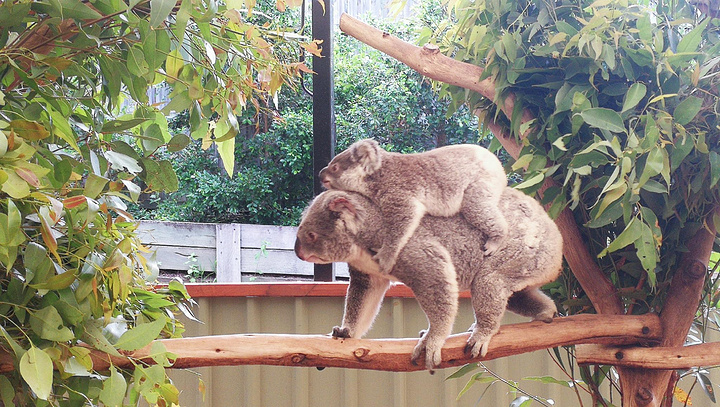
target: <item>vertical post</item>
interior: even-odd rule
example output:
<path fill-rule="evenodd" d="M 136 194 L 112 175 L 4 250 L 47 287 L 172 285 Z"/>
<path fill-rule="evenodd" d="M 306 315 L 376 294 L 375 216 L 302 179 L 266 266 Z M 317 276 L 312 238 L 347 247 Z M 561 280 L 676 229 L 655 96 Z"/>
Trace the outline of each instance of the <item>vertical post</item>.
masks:
<path fill-rule="evenodd" d="M 241 282 L 242 270 L 242 259 L 241 255 L 242 241 L 242 235 L 241 231 L 242 225 L 238 224 L 216 224 L 216 277 L 218 282 L 225 283 L 234 283 Z"/>
<path fill-rule="evenodd" d="M 326 0 L 322 3 L 317 0 L 312 0 L 312 35 L 313 39 L 321 40 L 322 57 L 313 56 L 313 64 L 312 68 L 316 73 L 313 77 L 313 156 L 314 190 L 315 196 L 322 191 L 322 186 L 317 173 L 333 158 L 335 143 L 334 95 L 333 66 L 332 62 L 333 48 L 332 11 L 334 2 Z M 332 264 L 328 265 L 315 265 L 313 278 L 317 281 L 334 281 L 334 270 Z"/>

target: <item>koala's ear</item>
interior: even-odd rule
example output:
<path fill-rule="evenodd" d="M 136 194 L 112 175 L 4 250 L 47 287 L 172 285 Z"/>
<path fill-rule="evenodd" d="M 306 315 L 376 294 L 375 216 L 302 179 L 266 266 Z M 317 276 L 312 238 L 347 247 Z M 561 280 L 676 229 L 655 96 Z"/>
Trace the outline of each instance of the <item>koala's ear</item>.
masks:
<path fill-rule="evenodd" d="M 381 163 L 380 146 L 375 140 L 369 139 L 365 139 L 356 143 L 354 151 L 354 155 L 367 174 L 372 174 L 380 169 Z"/>
<path fill-rule="evenodd" d="M 328 209 L 331 211 L 341 213 L 347 212 L 355 216 L 356 214 L 355 206 L 346 198 L 343 197 L 339 197 L 332 200 L 328 203 Z"/>

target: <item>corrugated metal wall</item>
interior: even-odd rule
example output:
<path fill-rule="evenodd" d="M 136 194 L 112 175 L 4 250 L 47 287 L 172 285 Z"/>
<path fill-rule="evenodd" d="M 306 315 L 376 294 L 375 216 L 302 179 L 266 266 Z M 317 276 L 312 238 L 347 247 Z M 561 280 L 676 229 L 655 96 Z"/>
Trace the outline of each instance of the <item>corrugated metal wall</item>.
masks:
<path fill-rule="evenodd" d="M 245 366 L 241 367 L 219 367 L 173 372 L 172 376 L 181 391 L 182 406 L 224 407 L 229 406 L 359 406 L 508 406 L 515 397 L 503 383 L 496 383 L 481 397 L 487 384 L 477 384 L 457 402 L 457 397 L 469 378 L 445 380 L 455 369 L 438 370 L 433 376 L 426 372 L 400 373 L 329 368 L 322 371 L 312 368 L 299 368 L 267 366 Z M 242 333 L 286 333 L 309 334 L 327 333 L 341 321 L 344 298 L 274 297 L 227 297 L 223 298 L 200 298 L 196 316 L 205 324 L 187 322 L 187 336 Z M 488 367 L 503 378 L 520 382 L 521 388 L 541 397 L 555 400 L 555 406 L 575 406 L 580 405 L 573 389 L 521 380 L 526 377 L 551 375 L 561 380 L 564 376 L 545 351 L 534 353 L 487 362 Z M 387 298 L 375 324 L 368 337 L 414 337 L 426 324 L 425 317 L 414 298 Z M 468 299 L 462 299 L 461 312 L 455 324 L 455 331 L 459 332 L 469 326 L 473 320 Z M 206 387 L 205 401 L 198 389 L 200 378 Z M 522 318 L 513 315 L 505 322 L 525 322 Z"/>

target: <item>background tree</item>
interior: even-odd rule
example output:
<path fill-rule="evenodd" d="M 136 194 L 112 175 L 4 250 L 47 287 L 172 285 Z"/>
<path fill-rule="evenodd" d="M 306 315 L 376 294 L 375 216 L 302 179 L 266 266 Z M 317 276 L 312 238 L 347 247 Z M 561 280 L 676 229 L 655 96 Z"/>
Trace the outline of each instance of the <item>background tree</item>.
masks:
<path fill-rule="evenodd" d="M 176 282 L 159 291 L 148 285 L 157 275 L 157 265 L 135 235 L 135 224 L 125 205 L 145 190 L 170 192 L 177 188 L 178 181 L 171 164 L 159 151 L 181 151 L 191 140 L 185 135 L 169 135 L 166 113 L 189 109 L 189 135 L 216 146 L 227 172 L 232 174 L 237 117 L 248 105 L 258 110 L 305 66 L 291 60 L 300 39 L 277 26 L 254 23 L 253 10 L 238 2 L 164 1 L 131 2 L 63 0 L 57 2 L 5 1 L 0 4 L 0 343 L 6 358 L 2 358 L 4 375 L 0 375 L 0 404 L 77 406 L 91 404 L 122 405 L 126 396 L 132 405 L 144 401 L 162 406 L 177 402 L 177 391 L 163 373 L 172 356 L 159 347 L 151 351 L 157 364 L 151 367 L 138 362 L 133 372 L 111 367 L 109 372 L 93 372 L 91 348 L 113 355 L 143 347 L 158 337 L 180 336 L 184 328 L 174 317 L 176 311 L 189 312 L 184 302 L 189 299 L 182 285 Z M 162 110 L 148 102 L 148 87 L 165 80 L 171 88 L 170 101 Z M 120 115 L 118 107 L 125 101 L 132 101 L 129 114 Z M 315 52 L 314 43 L 301 43 Z"/>

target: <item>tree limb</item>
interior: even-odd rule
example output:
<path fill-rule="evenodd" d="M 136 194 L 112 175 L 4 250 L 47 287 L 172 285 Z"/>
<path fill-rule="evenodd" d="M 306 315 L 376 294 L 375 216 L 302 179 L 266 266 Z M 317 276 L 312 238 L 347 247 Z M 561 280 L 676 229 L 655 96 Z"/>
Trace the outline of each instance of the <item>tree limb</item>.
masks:
<path fill-rule="evenodd" d="M 575 354 L 577 362 L 581 364 L 595 364 L 619 366 L 632 368 L 669 370 L 674 369 L 688 369 L 692 367 L 720 365 L 720 342 L 714 342 L 694 345 L 674 347 L 624 347 L 589 344 L 577 345 Z"/>
<path fill-rule="evenodd" d="M 285 335 L 237 334 L 159 340 L 167 350 L 177 356 L 172 368 L 189 368 L 207 366 L 253 365 L 272 365 L 306 367 L 335 367 L 393 371 L 413 371 L 424 370 L 424 365 L 411 365 L 410 356 L 417 342 L 418 338 L 394 339 L 335 339 L 325 335 Z M 555 318 L 552 323 L 535 322 L 504 325 L 490 342 L 488 354 L 481 360 L 489 360 L 554 347 L 580 343 L 598 343 L 618 345 L 632 345 L 657 342 L 663 335 L 658 316 L 651 314 L 636 316 L 608 316 L 585 314 Z M 133 368 L 133 360 L 151 363 L 151 344 L 141 350 L 127 353 L 125 357 L 113 357 L 93 349 L 91 353 L 95 371 L 106 371 L 111 364 L 117 367 Z M 464 350 L 469 333 L 453 335 L 448 339 L 442 351 L 443 361 L 440 368 L 459 366 L 479 360 L 468 357 Z M 0 373 L 14 370 L 14 360 L 11 354 L 0 351 Z"/>
<path fill-rule="evenodd" d="M 243 334 L 160 340 L 168 351 L 178 355 L 173 368 L 188 368 L 204 366 L 237 365 L 270 365 L 316 367 L 335 367 L 393 371 L 413 371 L 424 370 L 424 366 L 410 364 L 410 356 L 417 342 L 418 338 L 394 339 L 335 339 L 325 335 L 271 335 Z M 658 340 L 662 335 L 658 317 L 654 315 L 632 316 L 605 316 L 587 314 L 556 318 L 551 323 L 535 322 L 504 325 L 490 342 L 488 354 L 481 360 L 489 360 L 549 348 L 577 343 L 636 344 L 640 342 L 648 343 Z M 451 335 L 443 348 L 443 362 L 440 368 L 459 366 L 482 359 L 472 359 L 465 354 L 464 350 L 469 333 Z M 109 367 L 107 355 L 97 352 L 93 357 L 96 371 Z M 150 350 L 149 346 L 128 356 L 146 361 Z M 117 366 L 130 367 L 130 360 L 113 358 L 112 362 Z"/>

